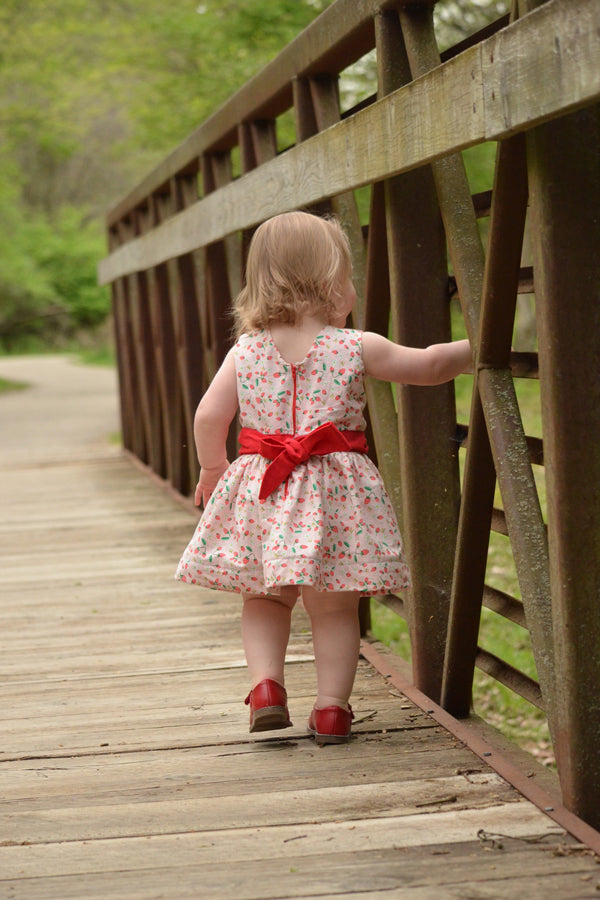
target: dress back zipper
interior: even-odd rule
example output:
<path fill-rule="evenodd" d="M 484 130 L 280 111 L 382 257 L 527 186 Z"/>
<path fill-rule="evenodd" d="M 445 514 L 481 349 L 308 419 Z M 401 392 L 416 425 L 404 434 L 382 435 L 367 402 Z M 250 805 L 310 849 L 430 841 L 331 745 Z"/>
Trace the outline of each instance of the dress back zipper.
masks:
<path fill-rule="evenodd" d="M 292 364 L 291 367 L 293 384 L 292 405 L 292 434 L 295 435 L 297 429 L 296 414 L 297 392 L 297 367 Z"/>

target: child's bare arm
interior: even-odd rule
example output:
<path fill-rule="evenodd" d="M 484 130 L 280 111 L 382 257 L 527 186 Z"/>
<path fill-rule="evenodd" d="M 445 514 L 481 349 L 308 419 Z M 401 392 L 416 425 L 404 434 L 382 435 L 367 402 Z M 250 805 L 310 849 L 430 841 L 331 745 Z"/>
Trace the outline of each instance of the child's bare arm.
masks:
<path fill-rule="evenodd" d="M 381 380 L 398 383 L 421 385 L 434 385 L 444 383 L 451 380 L 461 373 L 470 369 L 472 364 L 471 348 L 468 339 L 432 345 L 424 349 L 412 348 L 397 344 L 376 333 L 366 332 L 363 335 L 363 358 L 366 374 Z"/>
<path fill-rule="evenodd" d="M 201 467 L 199 479 L 195 494 L 195 505 L 206 504 L 221 476 L 228 466 L 226 443 L 229 428 L 238 408 L 236 377 L 233 353 L 230 351 L 199 404 L 194 419 L 194 434 L 199 463 Z"/>

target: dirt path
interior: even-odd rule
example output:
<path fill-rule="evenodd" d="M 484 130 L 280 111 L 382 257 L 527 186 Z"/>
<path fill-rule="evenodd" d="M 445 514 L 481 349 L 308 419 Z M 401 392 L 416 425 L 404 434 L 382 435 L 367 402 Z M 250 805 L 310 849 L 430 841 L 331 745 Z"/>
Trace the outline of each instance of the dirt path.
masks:
<path fill-rule="evenodd" d="M 63 356 L 0 357 L 0 377 L 30 385 L 27 389 L 0 394 L 0 465 L 5 465 L 17 460 L 30 463 L 40 463 L 70 458 L 87 458 L 118 453 L 118 446 L 114 438 L 120 428 L 118 409 L 117 380 L 115 371 L 108 367 L 79 365 L 75 357 Z"/>

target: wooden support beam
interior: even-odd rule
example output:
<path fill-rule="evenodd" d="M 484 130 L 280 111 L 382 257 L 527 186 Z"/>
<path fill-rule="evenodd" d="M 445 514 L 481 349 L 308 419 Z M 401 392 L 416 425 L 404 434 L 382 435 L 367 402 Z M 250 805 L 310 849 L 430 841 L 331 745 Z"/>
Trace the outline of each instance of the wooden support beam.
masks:
<path fill-rule="evenodd" d="M 432 170 L 448 243 L 448 247 L 467 330 L 471 343 L 475 348 L 477 342 L 485 257 L 462 154 L 455 152 L 443 158 L 432 161 Z M 402 12 L 401 19 L 412 78 L 422 80 L 429 77 L 440 66 L 440 56 L 435 37 L 431 15 L 425 8 L 408 17 Z"/>
<path fill-rule="evenodd" d="M 496 477 L 477 381 L 475 381 L 470 415 L 469 438 L 458 529 L 454 574 L 452 586 L 442 690 L 442 706 L 458 718 L 467 717 L 471 710 L 472 689 L 477 653 L 481 610 L 484 588 Z"/>
<path fill-rule="evenodd" d="M 497 438 L 497 429 L 486 430 L 486 424 L 493 385 L 489 384 L 489 369 L 509 371 L 511 342 L 518 285 L 527 200 L 527 186 L 524 137 L 518 136 L 499 144 L 491 213 L 490 234 L 483 280 L 481 315 L 478 339 L 477 372 L 474 389 L 463 490 L 444 676 L 443 705 L 456 716 L 469 715 L 481 606 L 482 602 L 497 468 L 502 489 L 513 475 L 507 471 L 501 454 L 505 447 Z M 540 595 L 529 593 L 527 597 L 533 632 L 544 649 L 548 647 L 547 618 L 533 603 Z M 509 510 L 505 497 L 506 516 L 515 524 L 511 536 L 516 543 L 520 538 L 520 507 Z M 525 552 L 516 556 L 526 568 L 532 562 Z M 551 670 L 545 669 L 546 685 L 551 690 Z M 541 516 L 535 533 L 544 535 Z M 524 582 L 528 584 L 526 574 L 522 573 Z M 516 450 L 511 447 L 511 459 Z M 547 658 L 542 648 L 541 658 Z M 493 395 L 494 409 L 497 398 Z M 532 475 L 527 484 L 534 482 Z M 528 514 L 527 524 L 532 525 Z"/>
<path fill-rule="evenodd" d="M 119 380 L 121 426 L 123 446 L 142 458 L 145 453 L 145 449 L 139 433 L 135 426 L 135 410 L 134 399 L 135 395 L 134 378 L 135 374 L 133 346 L 128 310 L 129 306 L 127 291 L 127 285 L 128 277 L 118 279 L 111 285 L 112 293 L 112 301 Z"/>
<path fill-rule="evenodd" d="M 390 0 L 338 0 L 334 7 L 328 8 L 273 60 L 248 82 L 171 153 L 132 191 L 108 214 L 108 222 L 112 225 L 137 206 L 150 194 L 180 171 L 198 171 L 198 160 L 206 153 L 229 151 L 237 142 L 237 130 L 240 122 L 275 117 L 284 112 L 292 105 L 292 82 L 297 77 L 307 77 L 314 74 L 337 74 L 374 47 L 372 18 L 377 9 Z"/>
<path fill-rule="evenodd" d="M 157 318 L 157 300 L 154 288 L 154 272 L 152 268 L 132 275 L 132 307 L 136 348 L 136 357 L 142 414 L 148 449 L 147 463 L 157 475 L 163 478 L 167 476 L 162 400 L 159 381 L 160 357 L 157 353 L 156 335 L 158 327 Z M 152 205 L 153 198 L 149 198 L 148 204 L 136 214 L 136 226 L 140 234 L 145 234 L 152 228 L 154 216 Z"/>
<path fill-rule="evenodd" d="M 165 459 L 165 474 L 170 483 L 184 495 L 188 487 L 186 476 L 185 456 L 182 452 L 183 409 L 180 382 L 177 377 L 175 329 L 170 298 L 171 288 L 169 272 L 172 267 L 172 261 L 158 266 L 148 272 L 149 305 L 155 375 L 161 401 L 154 415 L 161 421 Z M 172 197 L 170 192 L 152 198 L 152 220 L 157 223 L 172 215 Z"/>
<path fill-rule="evenodd" d="M 187 487 L 181 493 L 189 493 L 197 480 L 198 468 L 193 433 L 193 418 L 196 407 L 208 379 L 206 364 L 204 357 L 206 349 L 203 345 L 198 306 L 198 287 L 196 274 L 199 251 L 182 256 L 167 263 L 168 281 L 168 298 L 173 322 L 175 346 L 175 366 L 180 394 L 183 419 L 181 423 L 181 453 L 185 460 L 182 481 Z M 182 210 L 198 199 L 198 180 L 196 174 L 178 176 L 171 181 L 171 195 L 174 209 Z M 198 347 L 203 347 L 202 354 L 198 352 Z"/>
<path fill-rule="evenodd" d="M 600 393 L 598 338 L 600 330 L 600 171 L 598 152 L 600 136 L 600 108 L 595 106 L 555 122 L 545 124 L 528 134 L 528 155 L 533 225 L 532 230 L 538 325 L 542 418 L 546 467 L 550 564 L 550 590 L 556 654 L 556 707 L 555 748 L 565 804 L 593 826 L 600 827 L 600 755 L 600 709 L 597 701 L 600 676 Z"/>
<path fill-rule="evenodd" d="M 412 585 L 408 595 L 414 683 L 437 702 L 440 697 L 460 493 L 457 446 L 455 442 L 456 416 L 453 384 L 424 389 L 412 386 L 397 386 L 403 536 L 411 566 Z M 394 340 L 409 346 L 422 347 L 451 339 L 447 276 L 446 243 L 431 168 L 424 167 L 386 180 L 387 241 L 390 265 L 392 327 Z M 381 93 L 396 89 L 402 81 L 409 82 L 411 75 L 398 15 L 392 11 L 379 15 L 375 20 Z"/>

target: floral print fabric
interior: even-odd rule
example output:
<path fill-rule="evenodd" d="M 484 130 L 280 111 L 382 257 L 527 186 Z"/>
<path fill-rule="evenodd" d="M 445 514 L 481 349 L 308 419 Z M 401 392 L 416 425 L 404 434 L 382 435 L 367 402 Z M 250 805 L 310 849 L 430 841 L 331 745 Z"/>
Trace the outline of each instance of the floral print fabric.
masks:
<path fill-rule="evenodd" d="M 264 501 L 257 500 L 262 478 L 269 461 L 256 454 L 239 456 L 223 475 L 178 566 L 176 576 L 179 580 L 222 590 L 276 595 L 283 585 L 312 585 L 317 591 L 359 591 L 370 596 L 405 589 L 411 581 L 395 516 L 377 468 L 364 453 L 337 452 L 313 457 L 301 465 Z M 266 331 L 240 337 L 234 349 L 241 425 L 266 433 L 305 434 L 330 421 L 342 430 L 363 431 L 365 398 L 361 332 L 325 326 L 302 361 L 292 366 L 283 359 Z"/>

